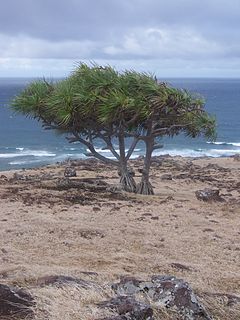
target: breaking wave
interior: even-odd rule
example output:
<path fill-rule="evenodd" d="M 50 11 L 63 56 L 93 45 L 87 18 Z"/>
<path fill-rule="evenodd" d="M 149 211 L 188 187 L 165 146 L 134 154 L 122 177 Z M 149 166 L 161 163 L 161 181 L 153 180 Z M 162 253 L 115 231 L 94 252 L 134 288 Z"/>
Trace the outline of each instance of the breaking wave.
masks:
<path fill-rule="evenodd" d="M 176 156 L 189 157 L 225 157 L 232 156 L 236 154 L 240 154 L 240 149 L 234 149 L 236 150 L 230 149 L 198 149 L 194 150 L 190 149 L 171 149 L 173 150 L 168 149 L 170 150 L 165 150 L 159 151 L 154 153 L 155 156 L 164 155 Z"/>
<path fill-rule="evenodd" d="M 225 146 L 229 146 L 240 147 L 240 142 L 207 142 L 207 144 L 220 145 Z"/>
<path fill-rule="evenodd" d="M 56 155 L 56 154 L 51 152 L 40 150 L 29 150 L 23 151 L 25 150 L 20 150 L 20 148 L 19 148 L 15 148 L 21 152 L 4 153 L 0 153 L 0 158 L 7 158 L 24 157 L 30 156 L 37 157 L 55 157 Z M 25 149 L 23 148 L 21 148 L 21 149 Z"/>

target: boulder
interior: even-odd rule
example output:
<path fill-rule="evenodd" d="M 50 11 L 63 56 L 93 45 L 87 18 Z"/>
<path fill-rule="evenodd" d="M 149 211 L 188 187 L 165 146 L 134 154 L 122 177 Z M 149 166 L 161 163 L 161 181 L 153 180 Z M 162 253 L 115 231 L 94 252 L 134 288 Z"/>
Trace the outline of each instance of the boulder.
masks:
<path fill-rule="evenodd" d="M 77 170 L 73 167 L 66 167 L 64 172 L 64 176 L 67 177 L 75 177 L 77 176 L 76 171 Z"/>
<path fill-rule="evenodd" d="M 16 319 L 19 317 L 22 318 L 28 316 L 33 315 L 33 312 L 31 308 L 34 304 L 33 297 L 28 293 L 24 290 L 16 287 L 7 286 L 7 285 L 0 284 L 0 318 L 9 316 L 10 317 Z"/>
<path fill-rule="evenodd" d="M 219 189 L 214 189 L 204 188 L 206 189 L 196 191 L 195 194 L 198 200 L 201 200 L 206 202 L 210 202 L 215 201 L 222 202 L 226 201 L 219 195 Z"/>

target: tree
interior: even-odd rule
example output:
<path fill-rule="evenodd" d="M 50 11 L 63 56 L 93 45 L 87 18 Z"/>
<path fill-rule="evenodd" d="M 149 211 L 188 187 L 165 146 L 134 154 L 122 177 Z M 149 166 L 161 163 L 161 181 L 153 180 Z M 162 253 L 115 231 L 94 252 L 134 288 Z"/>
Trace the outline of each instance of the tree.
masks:
<path fill-rule="evenodd" d="M 174 136 L 182 132 L 192 137 L 202 134 L 208 137 L 213 137 L 215 133 L 215 120 L 208 115 L 204 108 L 203 100 L 183 90 L 176 89 L 164 83 L 159 83 L 153 75 L 131 71 L 118 72 L 109 66 L 103 67 L 96 65 L 89 66 L 81 63 L 68 78 L 55 83 L 46 81 L 45 79 L 31 83 L 28 87 L 13 100 L 12 105 L 14 110 L 41 121 L 45 129 L 53 129 L 71 136 L 66 138 L 71 142 L 80 142 L 90 151 L 89 155 L 116 166 L 120 173 L 120 181 L 123 187 L 127 191 L 145 194 L 154 194 L 149 179 L 149 175 L 152 153 L 157 148 L 161 147 L 157 142 L 158 138 L 165 135 Z M 145 142 L 146 150 L 141 183 L 137 186 L 128 168 L 128 162 L 140 139 Z M 96 142 L 100 139 L 111 152 L 115 160 L 107 158 L 96 150 Z M 119 150 L 116 149 L 114 141 L 117 140 Z M 126 140 L 130 147 L 126 151 Z"/>

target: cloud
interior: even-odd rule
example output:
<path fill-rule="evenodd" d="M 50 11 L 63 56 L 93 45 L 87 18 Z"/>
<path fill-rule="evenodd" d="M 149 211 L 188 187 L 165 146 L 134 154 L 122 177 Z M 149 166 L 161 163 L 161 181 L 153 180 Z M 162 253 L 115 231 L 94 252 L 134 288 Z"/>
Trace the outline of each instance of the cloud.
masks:
<path fill-rule="evenodd" d="M 24 61 L 30 61 L 30 68 L 42 61 L 42 66 L 47 65 L 45 60 L 52 61 L 67 60 L 66 66 L 71 61 L 87 60 L 106 61 L 113 61 L 117 66 L 137 65 L 137 67 L 145 66 L 155 70 L 161 61 L 165 61 L 163 67 L 168 65 L 168 60 L 175 69 L 177 74 L 184 64 L 197 72 L 201 73 L 200 66 L 205 63 L 205 69 L 211 71 L 214 65 L 214 72 L 218 69 L 231 69 L 234 61 L 240 62 L 240 0 L 228 0 L 227 4 L 222 0 L 204 0 L 200 1 L 184 0 L 126 0 L 62 0 L 9 0 L 1 4 L 0 17 L 0 59 L 11 59 L 4 66 L 4 70 L 9 66 L 11 61 L 22 60 L 19 66 L 24 71 Z M 0 76 L 4 64 L 0 63 Z M 61 67 L 61 63 L 53 63 Z"/>
<path fill-rule="evenodd" d="M 220 44 L 210 41 L 197 33 L 187 29 L 177 30 L 165 28 L 150 28 L 146 29 L 140 29 L 131 31 L 130 33 L 124 36 L 120 44 L 115 46 L 111 45 L 105 48 L 104 52 L 110 56 L 120 58 L 130 56 L 134 59 L 139 57 L 147 59 L 171 59 L 179 58 L 183 59 L 204 58 L 222 56 L 224 50 Z"/>
<path fill-rule="evenodd" d="M 0 56 L 3 58 L 16 58 L 47 59 L 77 59 L 75 60 L 87 59 L 91 60 L 98 59 L 110 59 L 114 60 L 131 59 L 173 59 L 177 58 L 186 59 L 196 59 L 224 57 L 235 52 L 239 53 L 237 49 L 229 51 L 229 47 L 226 47 L 221 43 L 204 38 L 201 34 L 185 28 L 180 29 L 162 28 L 139 28 L 130 30 L 120 38 L 111 41 L 75 40 L 65 40 L 53 42 L 47 39 L 39 39 L 21 35 L 16 37 L 0 34 Z"/>
<path fill-rule="evenodd" d="M 25 58 L 38 59 L 52 59 L 50 58 L 57 59 L 86 58 L 90 57 L 92 53 L 97 48 L 97 44 L 92 41 L 87 40 L 79 41 L 69 40 L 56 42 L 52 42 L 48 40 L 26 37 L 28 36 L 20 36 L 16 37 L 12 36 L 8 36 L 0 34 L 0 56 L 4 58 L 20 58 L 27 59 Z"/>

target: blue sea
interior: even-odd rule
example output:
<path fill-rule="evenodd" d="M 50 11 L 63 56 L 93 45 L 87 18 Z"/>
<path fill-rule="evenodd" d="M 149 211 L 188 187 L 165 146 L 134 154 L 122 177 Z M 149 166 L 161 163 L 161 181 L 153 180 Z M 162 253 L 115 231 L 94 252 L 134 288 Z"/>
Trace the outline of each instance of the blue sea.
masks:
<path fill-rule="evenodd" d="M 32 79 L 12 78 L 0 78 L 0 170 L 5 170 L 36 167 L 62 161 L 68 159 L 76 159 L 85 158 L 86 148 L 79 144 L 69 144 L 63 135 L 57 135 L 52 131 L 45 131 L 38 122 L 13 113 L 9 107 L 10 100 L 22 90 L 23 90 Z M 206 156 L 213 157 L 222 157 L 240 154 L 240 79 L 162 79 L 165 81 L 179 88 L 185 88 L 191 91 L 200 93 L 206 99 L 206 110 L 216 116 L 218 125 L 217 129 L 218 135 L 217 139 L 214 143 L 200 139 L 192 139 L 181 136 L 170 138 L 164 138 L 162 141 L 164 147 L 155 152 L 155 155 L 159 155 L 168 154 L 173 156 L 202 157 Z M 144 146 L 140 142 L 133 156 L 133 158 L 143 154 L 144 150 Z M 97 149 L 110 158 L 111 154 L 106 150 L 101 150 L 104 146 L 99 142 Z"/>

